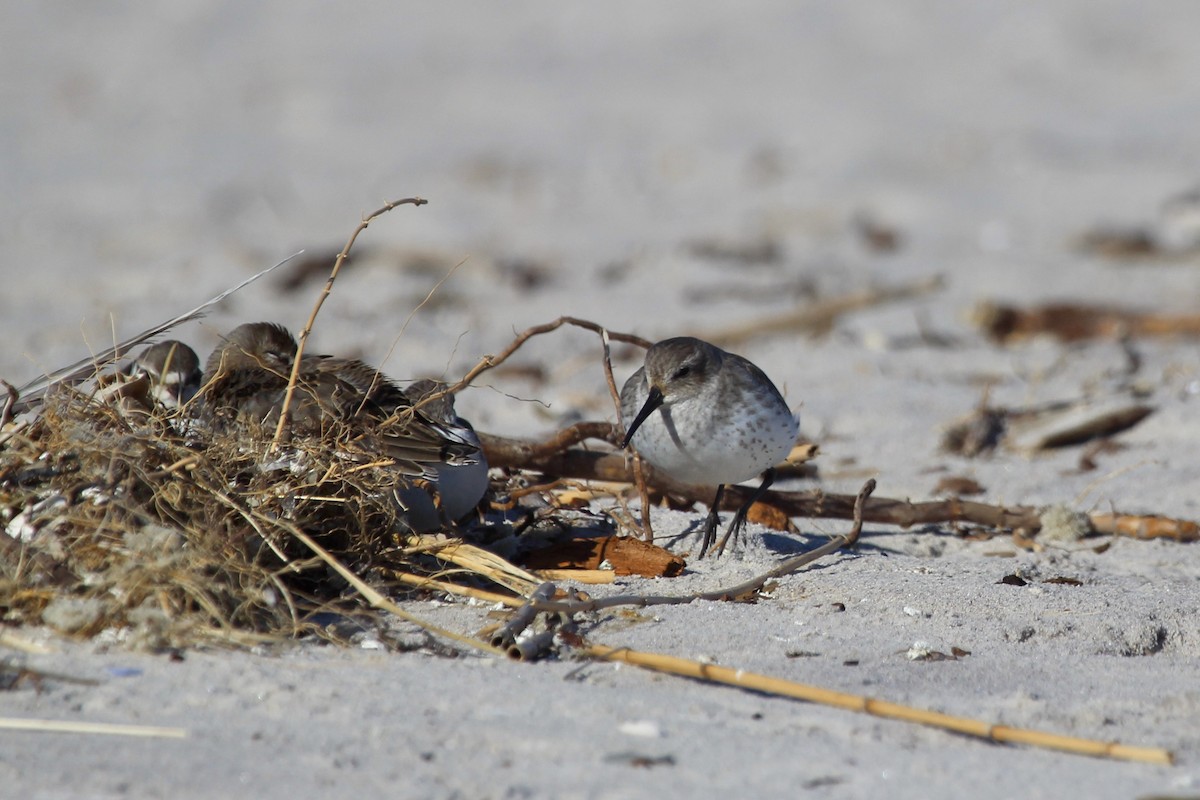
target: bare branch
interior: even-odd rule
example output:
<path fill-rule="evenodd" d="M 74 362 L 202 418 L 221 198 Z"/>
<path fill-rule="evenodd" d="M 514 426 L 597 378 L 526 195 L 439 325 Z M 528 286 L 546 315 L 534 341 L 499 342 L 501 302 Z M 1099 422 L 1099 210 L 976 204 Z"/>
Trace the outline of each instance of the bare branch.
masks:
<path fill-rule="evenodd" d="M 311 313 L 298 338 L 298 345 L 270 451 L 275 452 L 282 441 L 298 377 L 300 366 L 307 340 L 315 323 L 315 319 L 325 301 L 331 293 L 333 285 L 359 234 L 367 228 L 374 219 L 400 205 L 412 204 L 419 207 L 429 202 L 417 196 L 389 202 L 379 209 L 365 216 L 350 236 L 346 244 L 337 256 L 329 277 L 318 296 Z"/>

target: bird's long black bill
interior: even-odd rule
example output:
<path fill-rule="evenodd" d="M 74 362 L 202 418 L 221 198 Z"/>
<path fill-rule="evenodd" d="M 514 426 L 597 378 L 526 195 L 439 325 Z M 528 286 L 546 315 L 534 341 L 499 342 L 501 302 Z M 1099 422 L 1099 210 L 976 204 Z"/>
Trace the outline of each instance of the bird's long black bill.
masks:
<path fill-rule="evenodd" d="M 664 398 L 662 392 L 656 387 L 652 386 L 649 391 L 647 399 L 639 412 L 632 422 L 628 427 L 626 435 L 621 445 L 622 449 L 627 448 L 633 436 L 642 423 L 656 410 L 662 405 Z"/>

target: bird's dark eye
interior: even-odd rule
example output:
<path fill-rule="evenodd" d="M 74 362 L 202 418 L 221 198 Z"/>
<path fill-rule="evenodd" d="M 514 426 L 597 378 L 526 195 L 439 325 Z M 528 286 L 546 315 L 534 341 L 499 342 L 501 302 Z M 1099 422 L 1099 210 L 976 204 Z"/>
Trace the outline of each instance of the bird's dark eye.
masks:
<path fill-rule="evenodd" d="M 690 366 L 684 365 L 678 369 L 675 373 L 673 377 L 677 379 L 683 378 L 689 375 L 692 371 Z"/>

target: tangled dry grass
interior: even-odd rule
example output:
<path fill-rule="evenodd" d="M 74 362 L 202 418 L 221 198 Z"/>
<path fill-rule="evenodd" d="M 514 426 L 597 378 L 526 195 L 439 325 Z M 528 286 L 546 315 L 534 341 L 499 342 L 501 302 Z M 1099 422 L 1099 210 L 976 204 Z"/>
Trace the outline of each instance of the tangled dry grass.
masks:
<path fill-rule="evenodd" d="M 8 624 L 47 624 L 61 632 L 88 637 L 108 630 L 138 646 L 161 648 L 212 642 L 241 645 L 322 630 L 305 621 L 321 608 L 349 608 L 340 600 L 346 585 L 290 533 L 298 527 L 356 571 L 414 566 L 403 516 L 391 494 L 397 480 L 387 461 L 370 452 L 370 442 L 328 431 L 319 436 L 293 438 L 284 449 L 271 453 L 271 431 L 235 436 L 213 434 L 176 417 L 149 410 L 127 397 L 107 402 L 66 387 L 49 395 L 35 417 L 9 431 L 0 446 L 0 511 L 8 534 L 0 537 L 0 613 Z"/>

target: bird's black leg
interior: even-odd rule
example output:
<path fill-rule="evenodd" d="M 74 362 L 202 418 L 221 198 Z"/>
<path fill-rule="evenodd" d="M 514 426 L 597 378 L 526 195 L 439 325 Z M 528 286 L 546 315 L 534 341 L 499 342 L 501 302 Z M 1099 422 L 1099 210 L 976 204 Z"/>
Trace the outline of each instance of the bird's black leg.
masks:
<path fill-rule="evenodd" d="M 722 555 L 726 545 L 731 539 L 735 544 L 740 530 L 744 527 L 750 507 L 761 498 L 772 484 L 776 474 L 774 468 L 764 471 L 762 482 L 743 505 L 739 508 L 728 530 L 718 545 L 716 554 L 718 558 Z"/>
<path fill-rule="evenodd" d="M 716 531 L 720 521 L 718 513 L 719 506 L 724 492 L 724 485 L 718 485 L 716 495 L 710 507 L 710 511 L 704 523 L 702 544 L 699 556 L 700 560 L 704 558 L 709 548 L 714 542 L 716 538 Z"/>

